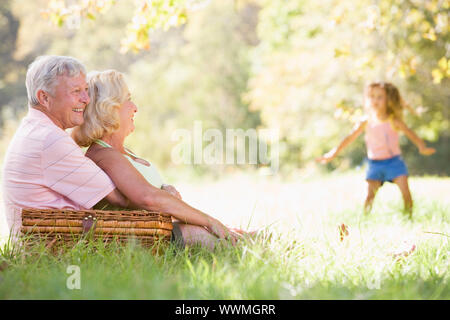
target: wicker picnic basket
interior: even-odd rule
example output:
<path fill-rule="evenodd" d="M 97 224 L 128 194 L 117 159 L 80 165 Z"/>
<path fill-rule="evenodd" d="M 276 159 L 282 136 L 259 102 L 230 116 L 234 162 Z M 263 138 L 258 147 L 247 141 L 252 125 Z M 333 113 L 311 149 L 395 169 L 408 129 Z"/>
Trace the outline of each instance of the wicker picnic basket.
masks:
<path fill-rule="evenodd" d="M 173 228 L 171 216 L 167 214 L 142 210 L 128 211 L 86 210 L 73 210 L 39 209 L 29 208 L 27 209 L 22 209 L 22 224 L 21 233 L 32 239 L 44 239 L 48 242 L 70 245 L 79 242 L 80 240 L 101 239 L 106 243 L 113 241 L 126 242 L 131 239 L 139 241 L 144 247 L 152 246 L 156 241 L 161 242 L 166 242 L 170 241 L 172 228 Z"/>

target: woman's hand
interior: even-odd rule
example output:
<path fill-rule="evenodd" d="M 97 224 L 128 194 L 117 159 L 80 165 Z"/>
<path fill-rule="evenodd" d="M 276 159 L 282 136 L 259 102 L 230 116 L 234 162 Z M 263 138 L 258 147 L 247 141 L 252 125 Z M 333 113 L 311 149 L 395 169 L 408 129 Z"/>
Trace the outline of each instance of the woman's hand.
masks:
<path fill-rule="evenodd" d="M 161 188 L 161 189 L 166 191 L 168 192 L 174 196 L 181 200 L 182 198 L 180 194 L 176 189 L 175 187 L 171 185 L 163 184 Z"/>
<path fill-rule="evenodd" d="M 208 226 L 206 226 L 207 230 L 216 236 L 220 239 L 227 239 L 231 240 L 232 244 L 235 245 L 237 240 L 242 237 L 242 236 L 232 231 L 225 226 L 219 221 L 213 218 L 211 218 Z"/>
<path fill-rule="evenodd" d="M 433 148 L 424 146 L 419 149 L 420 154 L 428 156 L 429 155 L 431 155 L 435 153 L 437 151 Z"/>

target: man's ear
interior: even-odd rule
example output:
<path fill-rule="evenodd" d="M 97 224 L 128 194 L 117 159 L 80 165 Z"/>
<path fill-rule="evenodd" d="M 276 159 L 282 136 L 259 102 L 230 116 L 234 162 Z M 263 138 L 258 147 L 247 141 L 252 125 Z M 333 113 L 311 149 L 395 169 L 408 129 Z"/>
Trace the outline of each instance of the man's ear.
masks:
<path fill-rule="evenodd" d="M 38 90 L 36 94 L 36 96 L 39 102 L 39 104 L 45 107 L 48 107 L 49 103 L 49 97 L 48 93 L 43 90 Z"/>

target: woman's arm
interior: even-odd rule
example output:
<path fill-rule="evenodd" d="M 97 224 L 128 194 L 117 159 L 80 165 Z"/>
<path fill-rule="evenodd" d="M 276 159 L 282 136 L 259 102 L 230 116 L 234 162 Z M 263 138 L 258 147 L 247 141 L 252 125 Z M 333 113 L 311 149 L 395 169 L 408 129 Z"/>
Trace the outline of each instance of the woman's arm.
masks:
<path fill-rule="evenodd" d="M 161 187 L 161 189 L 167 192 L 168 192 L 174 196 L 181 200 L 182 199 L 181 195 L 175 187 L 171 185 L 165 184 L 164 183 Z"/>
<path fill-rule="evenodd" d="M 333 160 L 339 153 L 354 141 L 356 140 L 356 139 L 363 131 L 368 120 L 364 120 L 357 123 L 350 134 L 342 140 L 342 142 L 336 147 L 331 150 L 323 156 L 316 159 L 316 161 L 324 164 L 329 162 Z"/>
<path fill-rule="evenodd" d="M 130 202 L 129 207 L 139 208 L 151 211 L 157 211 L 167 213 L 171 215 L 182 222 L 206 227 L 221 239 L 231 235 L 233 243 L 236 239 L 234 236 L 222 223 L 210 216 L 190 206 L 180 199 L 172 195 L 168 192 L 157 188 L 150 184 L 128 160 L 120 153 L 113 149 L 106 148 L 97 151 L 93 156 L 88 154 L 91 158 L 111 179 L 118 189 Z"/>
<path fill-rule="evenodd" d="M 426 146 L 425 142 L 419 137 L 410 129 L 408 128 L 404 122 L 398 119 L 394 119 L 394 123 L 395 127 L 399 129 L 401 131 L 416 145 L 419 150 L 420 153 L 424 155 L 429 155 L 434 154 L 436 150 L 434 148 L 430 148 Z"/>

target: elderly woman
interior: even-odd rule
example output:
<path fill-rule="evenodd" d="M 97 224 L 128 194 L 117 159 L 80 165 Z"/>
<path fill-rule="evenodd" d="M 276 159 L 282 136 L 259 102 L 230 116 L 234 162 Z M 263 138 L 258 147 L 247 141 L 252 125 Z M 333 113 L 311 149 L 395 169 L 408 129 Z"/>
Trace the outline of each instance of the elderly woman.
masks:
<path fill-rule="evenodd" d="M 108 70 L 101 72 L 91 72 L 87 77 L 89 90 L 90 102 L 84 113 L 84 123 L 73 130 L 72 136 L 79 146 L 88 147 L 86 156 L 91 159 L 108 174 L 118 190 L 129 200 L 128 208 L 136 208 L 169 213 L 178 221 L 174 221 L 173 239 L 182 245 L 187 244 L 199 243 L 209 248 L 213 248 L 217 239 L 230 238 L 234 244 L 240 235 L 229 229 L 216 219 L 186 204 L 174 187 L 163 184 L 161 177 L 155 167 L 147 161 L 140 158 L 124 146 L 124 139 L 132 133 L 135 127 L 133 118 L 138 109 L 132 101 L 131 96 L 122 74 L 113 70 Z"/>

